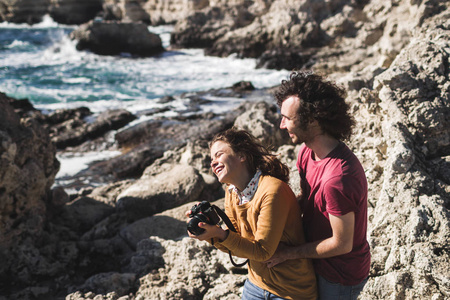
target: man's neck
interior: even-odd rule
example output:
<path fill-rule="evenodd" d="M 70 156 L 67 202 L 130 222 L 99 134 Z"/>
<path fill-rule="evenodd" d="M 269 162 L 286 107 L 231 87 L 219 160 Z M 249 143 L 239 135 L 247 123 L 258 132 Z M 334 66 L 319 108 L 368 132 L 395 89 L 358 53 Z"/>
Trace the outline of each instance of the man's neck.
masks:
<path fill-rule="evenodd" d="M 313 140 L 310 142 L 304 144 L 313 151 L 314 155 L 314 160 L 319 161 L 323 159 L 333 150 L 338 146 L 339 142 L 340 141 L 328 135 L 322 134 L 315 136 Z"/>

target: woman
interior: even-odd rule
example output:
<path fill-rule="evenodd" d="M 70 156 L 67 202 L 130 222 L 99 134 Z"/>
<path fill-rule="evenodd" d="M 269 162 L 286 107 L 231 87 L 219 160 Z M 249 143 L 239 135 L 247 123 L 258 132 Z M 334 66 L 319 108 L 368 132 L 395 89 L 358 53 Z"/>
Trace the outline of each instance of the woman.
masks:
<path fill-rule="evenodd" d="M 197 225 L 206 231 L 198 236 L 188 233 L 191 237 L 201 240 L 213 240 L 216 247 L 223 251 L 230 252 L 236 256 L 249 259 L 248 267 L 249 273 L 243 289 L 242 299 L 316 299 L 317 295 L 315 277 L 311 261 L 305 259 L 289 260 L 269 269 L 265 262 L 274 254 L 280 242 L 289 245 L 297 245 L 305 243 L 301 219 L 301 213 L 294 194 L 288 185 L 289 169 L 283 164 L 263 146 L 247 131 L 232 128 L 215 136 L 210 144 L 211 160 L 211 167 L 220 182 L 227 183 L 225 203 L 225 212 L 238 232 L 224 230 L 220 227 L 201 222 Z"/>

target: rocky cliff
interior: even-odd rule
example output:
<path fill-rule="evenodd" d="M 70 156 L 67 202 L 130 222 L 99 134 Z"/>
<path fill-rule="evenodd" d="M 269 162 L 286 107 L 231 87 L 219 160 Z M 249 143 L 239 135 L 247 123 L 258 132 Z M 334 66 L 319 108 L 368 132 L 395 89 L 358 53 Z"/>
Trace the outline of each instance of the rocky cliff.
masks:
<path fill-rule="evenodd" d="M 5 21 L 15 23 L 24 23 L 33 24 L 41 22 L 43 19 L 44 15 L 50 15 L 56 22 L 64 24 L 81 24 L 94 18 L 98 13 L 102 11 L 102 0 L 0 0 L 0 21 Z"/>
<path fill-rule="evenodd" d="M 270 91 L 238 90 L 234 88 L 209 92 L 243 98 L 243 104 L 234 111 L 218 116 L 209 114 L 192 117 L 152 120 L 123 130 L 114 136 L 123 154 L 113 159 L 92 165 L 82 176 L 98 176 L 104 179 L 104 186 L 86 188 L 74 195 L 67 195 L 61 188 L 51 187 L 59 165 L 54 157 L 56 150 L 48 140 L 76 143 L 77 149 L 100 149 L 95 140 L 102 137 L 97 131 L 94 139 L 85 138 L 94 130 L 79 117 L 90 112 L 81 111 L 45 117 L 22 102 L 1 96 L 0 197 L 1 234 L 0 299 L 239 299 L 246 271 L 232 266 L 227 256 L 205 243 L 186 238 L 184 212 L 199 200 L 207 199 L 222 205 L 223 190 L 209 169 L 207 141 L 216 132 L 233 125 L 249 129 L 257 136 L 276 146 L 276 151 L 292 168 L 292 188 L 296 191 L 295 157 L 297 149 L 278 128 L 279 114 L 270 99 Z M 288 1 L 189 1 L 193 12 L 181 11 L 180 1 L 108 1 L 110 8 L 121 3 L 132 3 L 143 8 L 150 17 L 159 12 L 158 22 L 177 22 L 172 39 L 181 46 L 200 45 L 217 55 L 237 54 L 259 58 L 262 65 L 289 69 L 307 67 L 324 73 L 348 90 L 347 98 L 357 121 L 356 132 L 348 144 L 361 160 L 369 180 L 369 238 L 372 254 L 370 278 L 360 299 L 446 299 L 450 297 L 450 68 L 450 4 L 446 1 Z M 108 118 L 99 118 L 94 125 L 109 130 L 119 128 L 134 118 L 124 111 L 109 116 L 124 116 L 114 126 L 102 127 Z M 69 124 L 73 117 L 84 130 L 75 131 L 62 124 Z M 202 92 L 188 98 L 193 103 L 206 100 Z M 245 101 L 262 95 L 268 98 L 267 102 Z"/>

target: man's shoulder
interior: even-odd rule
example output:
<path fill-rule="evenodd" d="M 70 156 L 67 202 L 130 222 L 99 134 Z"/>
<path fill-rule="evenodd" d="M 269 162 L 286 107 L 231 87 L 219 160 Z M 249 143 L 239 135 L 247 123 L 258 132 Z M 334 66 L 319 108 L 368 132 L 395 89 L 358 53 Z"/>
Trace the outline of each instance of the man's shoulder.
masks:
<path fill-rule="evenodd" d="M 309 148 L 304 144 L 304 143 L 300 145 L 298 153 L 298 159 L 300 159 L 304 157 L 307 157 L 308 152 L 309 153 L 311 153 L 312 150 Z"/>

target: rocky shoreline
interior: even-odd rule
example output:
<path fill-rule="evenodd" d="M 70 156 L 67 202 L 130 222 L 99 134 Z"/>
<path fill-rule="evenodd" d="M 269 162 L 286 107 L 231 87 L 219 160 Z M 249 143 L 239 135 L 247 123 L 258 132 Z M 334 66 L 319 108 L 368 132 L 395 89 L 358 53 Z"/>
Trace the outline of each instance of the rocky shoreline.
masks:
<path fill-rule="evenodd" d="M 187 238 L 184 212 L 199 200 L 209 200 L 223 206 L 223 190 L 209 169 L 207 142 L 214 133 L 234 125 L 246 129 L 273 146 L 276 153 L 291 167 L 291 184 L 294 191 L 298 188 L 295 167 L 296 148 L 278 127 L 280 116 L 268 90 L 253 90 L 248 82 L 232 87 L 177 97 L 186 97 L 193 106 L 206 100 L 205 93 L 242 99 L 242 104 L 234 110 L 220 115 L 206 114 L 155 119 L 127 127 L 137 117 L 124 110 L 108 111 L 88 122 L 89 110 L 81 109 L 57 111 L 44 115 L 25 100 L 12 99 L 0 93 L 0 169 L 0 299 L 238 299 L 247 271 L 232 266 L 227 255 L 206 244 Z M 19 9 L 8 1 L 0 1 L 0 15 L 3 20 L 34 23 L 45 14 L 58 8 L 60 21 L 70 17 L 71 6 L 74 18 L 82 5 L 101 4 L 102 21 L 137 22 L 152 24 L 176 23 L 171 43 L 178 47 L 201 46 L 214 55 L 236 54 L 242 57 L 257 57 L 262 65 L 291 69 L 307 67 L 326 74 L 348 89 L 347 97 L 357 121 L 356 132 L 348 144 L 362 162 L 369 181 L 369 241 L 372 253 L 371 273 L 360 299 L 447 299 L 450 295 L 450 59 L 450 4 L 446 1 L 238 1 L 191 1 L 187 8 L 179 0 L 166 7 L 162 1 L 68 1 L 22 1 Z M 93 164 L 79 175 L 80 183 L 96 179 L 101 186 L 84 186 L 70 196 L 62 187 L 53 185 L 60 166 L 55 154 L 62 151 L 102 151 L 113 148 L 121 151 L 122 155 Z M 113 143 L 104 142 L 113 135 Z"/>

